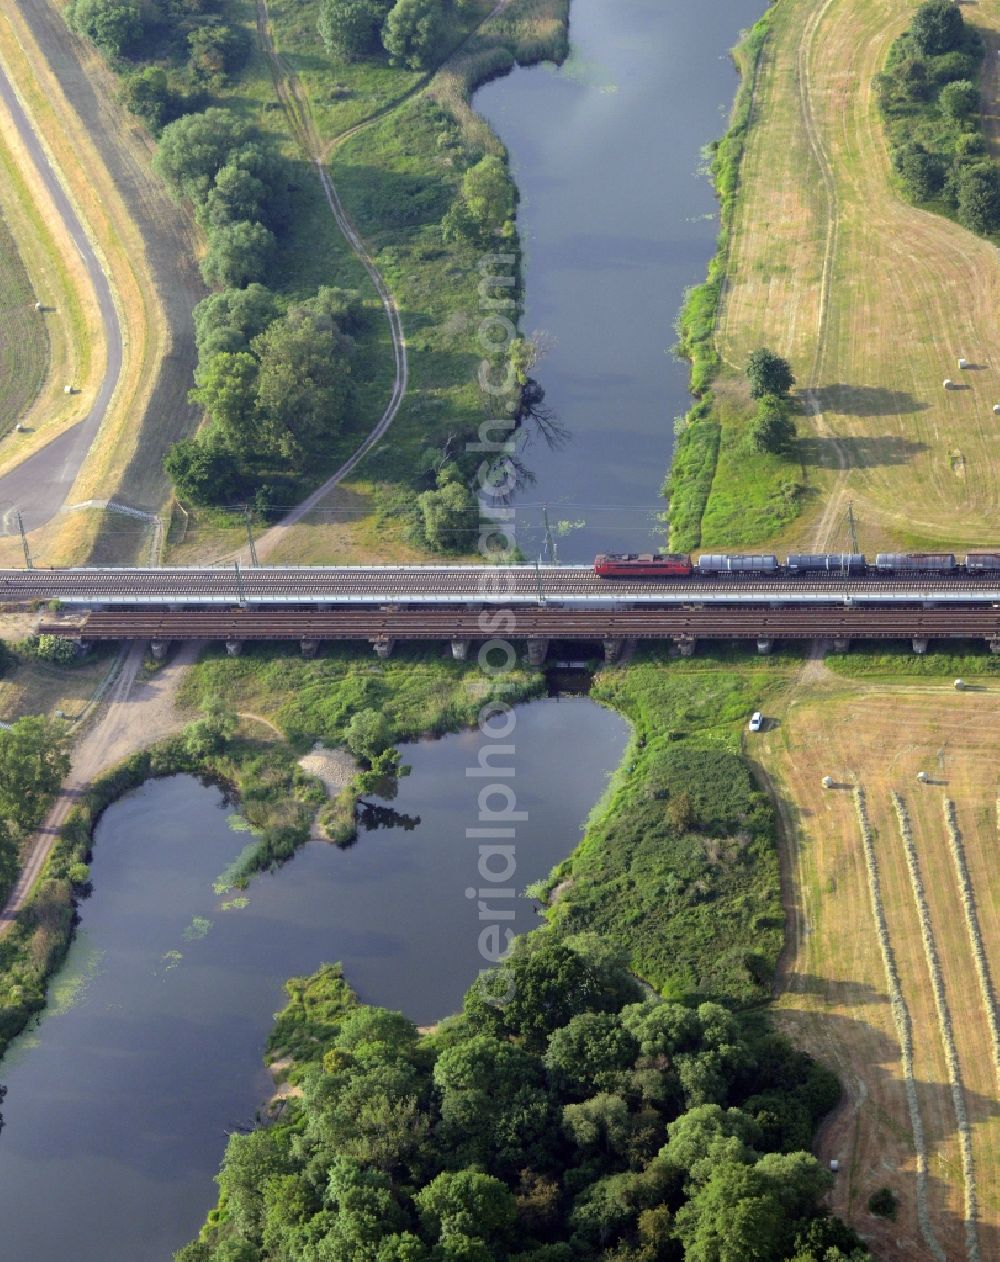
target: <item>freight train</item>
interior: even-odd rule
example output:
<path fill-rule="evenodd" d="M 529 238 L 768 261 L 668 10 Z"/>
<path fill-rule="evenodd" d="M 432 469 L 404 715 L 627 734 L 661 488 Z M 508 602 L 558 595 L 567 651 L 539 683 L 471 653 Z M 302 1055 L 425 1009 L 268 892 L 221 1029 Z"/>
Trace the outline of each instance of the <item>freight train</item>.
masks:
<path fill-rule="evenodd" d="M 952 553 L 877 553 L 872 564 L 860 553 L 789 553 L 783 565 L 774 554 L 727 554 L 705 553 L 696 560 L 685 554 L 638 554 L 634 553 L 600 554 L 594 560 L 594 571 L 599 577 L 608 579 L 718 577 L 727 575 L 788 577 L 825 574 L 852 577 L 922 574 L 932 575 L 965 574 L 975 575 L 995 573 L 1000 575 L 1000 550 L 968 552 L 962 560 Z"/>

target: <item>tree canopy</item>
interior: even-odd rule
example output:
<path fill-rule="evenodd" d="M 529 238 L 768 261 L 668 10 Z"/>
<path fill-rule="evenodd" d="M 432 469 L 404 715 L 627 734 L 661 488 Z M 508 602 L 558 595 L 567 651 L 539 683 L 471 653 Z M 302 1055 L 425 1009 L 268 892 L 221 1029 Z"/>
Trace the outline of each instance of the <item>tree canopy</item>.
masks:
<path fill-rule="evenodd" d="M 953 0 L 926 0 L 915 12 L 910 29 L 910 36 L 916 48 L 928 57 L 946 53 L 959 47 L 965 29 L 961 12 Z"/>
<path fill-rule="evenodd" d="M 835 1097 L 813 1078 L 817 1068 L 752 1017 L 740 1017 L 712 1003 L 693 1008 L 642 995 L 616 959 L 595 939 L 568 941 L 547 929 L 520 941 L 491 984 L 471 990 L 463 1012 L 423 1037 L 403 1015 L 356 1005 L 336 969 L 289 983 L 292 1002 L 280 1018 L 273 1053 L 295 1046 L 303 1094 L 288 1120 L 251 1134 L 231 1136 L 220 1178 L 221 1205 L 200 1241 L 177 1254 L 178 1262 L 397 1262 L 654 1262 L 683 1257 L 710 1262 L 830 1262 L 868 1257 L 858 1238 L 821 1206 L 831 1179 L 810 1153 L 770 1142 L 754 1100 L 776 1092 L 804 1108 L 810 1131 Z M 694 1104 L 684 1080 L 717 1078 L 719 1101 Z M 709 1073 L 689 1072 L 704 1061 Z"/>
<path fill-rule="evenodd" d="M 747 363 L 746 374 L 750 384 L 752 397 L 759 399 L 766 395 L 785 396 L 795 382 L 789 362 L 765 346 L 750 352 Z"/>
<path fill-rule="evenodd" d="M 120 57 L 142 38 L 145 28 L 139 0 L 71 0 L 65 11 L 67 20 L 72 29 L 89 40 L 111 57 Z"/>
<path fill-rule="evenodd" d="M 444 0 L 396 0 L 385 21 L 382 40 L 393 64 L 406 66 L 411 69 L 425 69 L 437 60 L 444 33 Z"/>

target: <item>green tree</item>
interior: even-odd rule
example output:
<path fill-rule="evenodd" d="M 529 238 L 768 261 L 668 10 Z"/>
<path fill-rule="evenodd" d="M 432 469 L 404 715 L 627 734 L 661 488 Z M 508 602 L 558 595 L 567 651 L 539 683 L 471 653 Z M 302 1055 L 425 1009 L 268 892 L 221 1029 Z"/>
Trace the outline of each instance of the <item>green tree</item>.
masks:
<path fill-rule="evenodd" d="M 795 382 L 789 362 L 766 347 L 761 347 L 751 352 L 748 358 L 746 374 L 750 384 L 752 397 L 761 398 L 766 395 L 785 396 Z"/>
<path fill-rule="evenodd" d="M 111 57 L 120 57 L 141 40 L 145 30 L 140 6 L 137 0 L 72 0 L 66 10 L 67 19 L 72 29 L 89 40 Z"/>
<path fill-rule="evenodd" d="M 269 1178 L 290 1172 L 289 1148 L 290 1134 L 279 1128 L 264 1128 L 244 1134 L 233 1133 L 227 1144 L 222 1168 L 218 1180 L 221 1191 L 226 1200 L 229 1220 L 245 1241 L 259 1241 L 264 1227 L 265 1186 Z"/>
<path fill-rule="evenodd" d="M 478 500 L 461 480 L 461 475 L 456 466 L 447 463 L 437 472 L 436 489 L 421 494 L 417 501 L 422 517 L 424 539 L 428 546 L 436 550 L 453 552 L 468 551 L 475 545 L 480 523 L 480 514 Z"/>
<path fill-rule="evenodd" d="M 521 1037 L 529 1048 L 543 1047 L 551 1034 L 581 1011 L 616 1011 L 623 1003 L 619 981 L 565 942 L 545 934 L 527 939 L 516 939 L 510 956 L 498 970 L 483 975 L 466 994 L 464 1011 L 475 1028 L 488 1030 L 496 1035 Z"/>
<path fill-rule="evenodd" d="M 493 155 L 487 155 L 464 173 L 459 197 L 445 218 L 443 229 L 446 240 L 462 239 L 483 240 L 493 237 L 512 238 L 515 232 L 513 219 L 516 203 L 516 191 L 504 161 Z"/>
<path fill-rule="evenodd" d="M 241 68 L 250 49 L 243 30 L 218 21 L 201 24 L 188 34 L 191 66 L 199 78 L 217 87 L 223 85 L 227 75 Z"/>
<path fill-rule="evenodd" d="M 939 93 L 938 104 L 943 114 L 950 119 L 961 122 L 978 110 L 979 104 L 979 91 L 975 84 L 968 80 L 957 80 L 944 85 Z"/>
<path fill-rule="evenodd" d="M 304 453 L 323 452 L 342 427 L 351 397 L 351 379 L 350 348 L 334 322 L 302 309 L 290 311 L 287 319 L 274 322 L 253 341 L 253 349 L 260 362 L 257 385 L 257 406 L 279 434 L 285 432 Z"/>
<path fill-rule="evenodd" d="M 362 709 L 353 715 L 344 734 L 344 741 L 348 749 L 357 757 L 372 761 L 392 743 L 386 716 L 380 711 L 369 709 Z"/>
<path fill-rule="evenodd" d="M 515 1216 L 514 1196 L 501 1180 L 474 1170 L 461 1170 L 456 1172 L 442 1172 L 419 1191 L 415 1199 L 425 1229 L 436 1239 L 458 1234 L 487 1238 L 505 1232 L 513 1223 Z"/>
<path fill-rule="evenodd" d="M 164 467 L 180 497 L 192 503 L 206 505 L 222 505 L 230 503 L 241 491 L 241 482 L 233 453 L 221 443 L 187 438 L 171 446 L 164 460 Z"/>
<path fill-rule="evenodd" d="M 574 1016 L 561 1028 L 552 1033 L 545 1055 L 544 1062 L 553 1086 L 563 1096 L 582 1098 L 598 1092 L 614 1092 L 625 1088 L 626 1071 L 632 1067 L 639 1053 L 638 1041 L 622 1024 L 617 1014 L 598 1012 L 584 1012 Z"/>
<path fill-rule="evenodd" d="M 39 716 L 27 716 L 18 720 L 8 729 L 0 730 L 0 819 L 6 820 L 23 833 L 38 823 L 49 800 L 59 787 L 68 772 L 70 737 L 64 724 Z"/>
<path fill-rule="evenodd" d="M 266 215 L 267 189 L 263 181 L 247 169 L 230 162 L 220 169 L 199 216 L 208 227 L 215 229 L 236 222 L 262 222 Z"/>
<path fill-rule="evenodd" d="M 907 195 L 915 201 L 926 201 L 938 196 L 944 187 L 945 175 L 945 163 L 939 155 L 932 154 L 919 142 L 914 141 L 904 145 L 893 151 L 892 157 L 893 165 L 900 177 Z"/>
<path fill-rule="evenodd" d="M 382 36 L 384 46 L 393 65 L 404 65 L 411 69 L 423 69 L 433 64 L 440 54 L 444 33 L 444 0 L 397 0 L 386 18 Z"/>
<path fill-rule="evenodd" d="M 183 116 L 164 128 L 154 159 L 154 165 L 178 197 L 185 197 L 199 207 L 205 201 L 218 173 L 231 159 L 232 152 L 250 140 L 251 128 L 231 111 L 213 107 L 201 112 Z"/>
<path fill-rule="evenodd" d="M 281 315 L 281 306 L 276 296 L 263 285 L 254 282 L 244 288 L 227 290 L 212 294 L 200 302 L 194 309 L 195 330 L 199 356 L 199 365 L 194 377 L 199 381 L 214 355 L 221 351 L 231 352 L 249 350 L 249 343 Z"/>
<path fill-rule="evenodd" d="M 958 48 L 963 39 L 965 27 L 961 11 L 952 0 L 928 0 L 916 10 L 910 29 L 910 38 L 917 49 L 926 56 L 938 56 Z"/>
<path fill-rule="evenodd" d="M 962 167 L 958 173 L 957 184 L 958 218 L 963 225 L 976 233 L 988 235 L 1000 230 L 1000 171 L 992 162 L 982 162 Z"/>
<path fill-rule="evenodd" d="M 391 6 L 391 0 L 321 0 L 318 22 L 318 30 L 328 52 L 346 61 L 353 61 L 381 51 L 380 31 Z"/>
<path fill-rule="evenodd" d="M 142 119 L 156 136 L 170 120 L 177 104 L 170 90 L 166 73 L 161 67 L 148 66 L 124 76 L 120 92 L 120 99 L 125 108 Z"/>
<path fill-rule="evenodd" d="M 222 287 L 238 287 L 259 279 L 264 275 L 271 260 L 276 244 L 274 234 L 262 224 L 242 221 L 223 225 L 212 232 L 207 253 L 200 266 L 206 282 Z"/>
<path fill-rule="evenodd" d="M 755 450 L 764 453 L 779 454 L 787 451 L 795 439 L 796 429 L 794 421 L 790 414 L 786 401 L 774 395 L 767 395 L 761 400 L 754 418 L 749 427 L 748 431 L 751 443 Z"/>
<path fill-rule="evenodd" d="M 237 448 L 256 434 L 258 427 L 256 408 L 259 362 L 255 356 L 246 351 L 231 352 L 223 351 L 213 356 L 200 374 L 199 384 L 190 393 L 190 399 L 204 407 L 224 433 L 229 444 Z"/>

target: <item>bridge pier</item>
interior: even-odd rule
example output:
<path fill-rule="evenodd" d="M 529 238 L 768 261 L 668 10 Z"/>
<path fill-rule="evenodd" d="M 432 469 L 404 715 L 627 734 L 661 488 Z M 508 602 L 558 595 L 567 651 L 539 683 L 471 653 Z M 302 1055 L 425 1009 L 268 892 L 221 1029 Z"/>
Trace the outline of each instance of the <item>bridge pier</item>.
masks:
<path fill-rule="evenodd" d="M 757 651 L 759 655 L 769 655 L 772 651 L 774 642 L 772 638 L 764 637 L 759 637 L 756 642 L 757 644 Z"/>
<path fill-rule="evenodd" d="M 603 641 L 604 657 L 605 664 L 612 664 L 618 661 L 621 656 L 624 646 L 624 640 L 615 638 L 608 638 Z"/>
<path fill-rule="evenodd" d="M 549 642 L 547 638 L 529 638 L 526 642 L 526 657 L 528 665 L 537 668 L 543 665 L 547 654 Z"/>
<path fill-rule="evenodd" d="M 319 647 L 319 640 L 315 639 L 304 638 L 300 640 L 300 649 L 303 657 L 310 659 L 315 657 Z"/>
<path fill-rule="evenodd" d="M 470 640 L 455 639 L 451 639 L 451 653 L 454 660 L 459 661 L 466 661 L 468 657 L 468 652 L 470 645 Z"/>
<path fill-rule="evenodd" d="M 696 639 L 692 636 L 680 636 L 675 639 L 675 643 L 681 657 L 690 657 L 694 654 L 696 643 Z"/>
<path fill-rule="evenodd" d="M 227 654 L 232 657 L 236 657 L 241 655 L 243 641 L 235 639 L 226 639 L 225 644 Z"/>
<path fill-rule="evenodd" d="M 833 640 L 833 652 L 837 654 L 845 654 L 849 652 L 850 644 L 850 639 L 846 637 L 835 637 Z"/>
<path fill-rule="evenodd" d="M 163 660 L 167 652 L 169 645 L 169 641 L 163 640 L 152 640 L 150 643 L 150 649 L 153 659 L 157 661 Z"/>
<path fill-rule="evenodd" d="M 912 637 L 912 648 L 914 653 L 920 655 L 927 654 L 929 639 L 925 637 Z"/>
<path fill-rule="evenodd" d="M 989 647 L 991 654 L 1000 654 L 1000 637 L 994 637 L 989 640 Z"/>
<path fill-rule="evenodd" d="M 388 659 L 393 651 L 396 641 L 392 638 L 385 637 L 372 641 L 373 647 L 376 654 L 380 659 Z"/>

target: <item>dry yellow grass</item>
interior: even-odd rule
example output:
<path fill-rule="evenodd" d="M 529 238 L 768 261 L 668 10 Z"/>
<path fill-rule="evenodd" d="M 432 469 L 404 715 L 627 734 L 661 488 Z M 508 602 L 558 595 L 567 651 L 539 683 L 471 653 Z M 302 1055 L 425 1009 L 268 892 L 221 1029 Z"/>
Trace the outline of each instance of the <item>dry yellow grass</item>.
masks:
<path fill-rule="evenodd" d="M 791 704 L 765 742 L 762 759 L 784 795 L 786 890 L 791 930 L 777 1000 L 778 1019 L 800 1044 L 830 1064 L 844 1081 L 845 1100 L 820 1133 L 820 1154 L 842 1161 L 832 1204 L 889 1258 L 931 1258 L 916 1222 L 916 1167 L 910 1119 L 901 1078 L 900 1051 L 870 904 L 868 876 L 849 784 L 865 786 L 889 935 L 913 1029 L 914 1077 L 929 1159 L 929 1211 L 936 1234 L 948 1259 L 965 1257 L 962 1175 L 954 1103 L 905 855 L 890 796 L 893 789 L 906 797 L 953 1029 L 971 1132 L 982 1257 L 1000 1257 L 1000 1109 L 987 1013 L 980 990 L 943 817 L 944 795 L 955 800 L 986 951 L 995 975 L 1000 962 L 1000 877 L 996 872 L 998 774 L 1000 770 L 1000 686 L 957 694 L 949 683 L 891 684 L 855 683 L 821 676 Z M 887 1225 L 866 1212 L 867 1198 L 885 1183 L 900 1197 L 899 1222 Z M 822 776 L 831 774 L 839 787 L 823 790 Z M 922 769 L 933 782 L 917 783 Z"/>
<path fill-rule="evenodd" d="M 825 542 L 832 536 L 845 495 L 851 494 L 866 525 L 867 544 L 918 537 L 958 545 L 995 539 L 1000 495 L 1000 447 L 992 404 L 1000 400 L 1000 257 L 995 247 L 946 220 L 906 205 L 891 187 L 888 153 L 872 86 L 893 40 L 907 22 L 913 7 L 905 0 L 780 0 L 757 88 L 757 121 L 748 138 L 741 200 L 733 230 L 732 265 L 718 333 L 720 352 L 732 364 L 742 364 L 751 348 L 764 342 L 791 357 L 801 385 L 810 388 L 817 415 L 802 424 L 815 438 L 809 476 L 822 493 L 798 526 L 796 536 Z M 999 0 L 985 0 L 966 13 L 995 42 L 1000 26 Z M 962 390 L 944 391 L 945 377 L 961 378 Z M 981 367 L 959 374 L 959 355 Z"/>
<path fill-rule="evenodd" d="M 10 231 L 35 293 L 48 309 L 44 317 L 49 346 L 49 360 L 45 382 L 35 400 L 20 419 L 25 431 L 8 433 L 0 447 L 0 473 L 10 468 L 82 416 L 86 400 L 92 396 L 104 368 L 104 340 L 94 296 L 80 259 L 62 225 L 10 119 L 0 111 L 0 211 Z M 67 397 L 62 388 L 70 381 L 81 393 Z"/>

